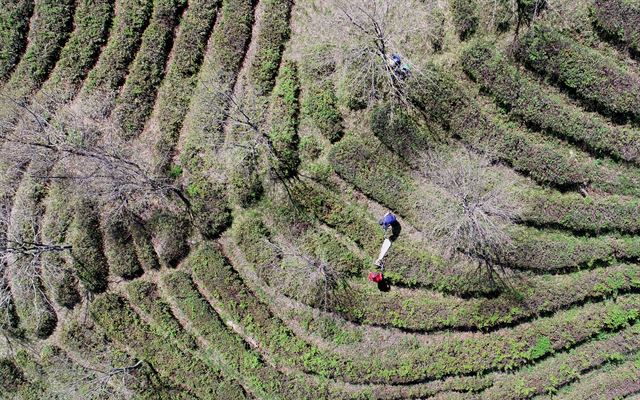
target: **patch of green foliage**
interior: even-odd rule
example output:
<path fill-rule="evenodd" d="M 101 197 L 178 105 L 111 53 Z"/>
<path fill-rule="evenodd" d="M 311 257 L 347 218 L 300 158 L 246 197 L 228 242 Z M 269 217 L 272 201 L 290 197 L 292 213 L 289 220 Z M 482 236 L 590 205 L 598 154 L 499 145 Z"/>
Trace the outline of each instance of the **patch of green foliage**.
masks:
<path fill-rule="evenodd" d="M 187 333 L 173 314 L 169 305 L 162 299 L 159 288 L 153 283 L 141 280 L 136 280 L 127 285 L 127 293 L 131 302 L 135 304 L 144 312 L 150 316 L 154 324 L 156 324 L 155 331 L 178 344 L 183 351 L 197 351 L 198 347 L 195 338 L 191 335 Z"/>
<path fill-rule="evenodd" d="M 56 302 L 60 305 L 68 309 L 72 309 L 77 304 L 81 302 L 81 297 L 77 287 L 77 278 L 72 271 L 64 270 L 60 279 L 56 284 L 54 294 Z"/>

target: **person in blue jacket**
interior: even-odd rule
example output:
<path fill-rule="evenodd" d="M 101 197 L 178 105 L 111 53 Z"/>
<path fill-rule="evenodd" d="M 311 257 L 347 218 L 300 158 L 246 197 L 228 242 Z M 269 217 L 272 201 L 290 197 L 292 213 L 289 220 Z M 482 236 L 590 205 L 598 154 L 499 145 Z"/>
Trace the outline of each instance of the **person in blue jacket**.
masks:
<path fill-rule="evenodd" d="M 387 212 L 379 221 L 379 223 L 385 231 L 394 223 L 398 221 L 397 220 L 394 214 L 390 212 Z"/>
<path fill-rule="evenodd" d="M 400 230 L 400 225 L 395 215 L 391 212 L 387 212 L 378 222 L 382 227 L 385 232 L 385 236 L 391 226 L 391 234 L 388 238 L 392 241 L 398 237 Z"/>

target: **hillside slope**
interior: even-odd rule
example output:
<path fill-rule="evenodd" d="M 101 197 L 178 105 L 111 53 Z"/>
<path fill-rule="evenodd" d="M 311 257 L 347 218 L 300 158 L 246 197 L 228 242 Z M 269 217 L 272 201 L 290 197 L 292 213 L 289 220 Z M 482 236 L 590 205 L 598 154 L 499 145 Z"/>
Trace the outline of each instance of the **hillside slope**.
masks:
<path fill-rule="evenodd" d="M 640 388 L 640 6 L 639 0 L 441 0 L 434 2 L 415 0 L 144 0 L 0 1 L 0 399 L 416 399 L 639 398 Z M 384 261 L 384 282 L 368 280 L 385 237 L 393 241 Z M 389 210 L 398 218 L 386 232 L 377 221 Z"/>

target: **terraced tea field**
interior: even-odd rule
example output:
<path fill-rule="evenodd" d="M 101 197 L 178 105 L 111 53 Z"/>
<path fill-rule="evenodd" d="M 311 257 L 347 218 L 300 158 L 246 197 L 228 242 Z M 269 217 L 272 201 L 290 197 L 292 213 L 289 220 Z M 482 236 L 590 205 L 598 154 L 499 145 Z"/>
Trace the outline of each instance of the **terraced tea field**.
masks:
<path fill-rule="evenodd" d="M 640 2 L 636 0 L 406 0 L 0 0 L 0 399 L 607 399 L 640 398 Z M 378 285 L 368 280 L 384 238 L 393 240 L 384 262 L 384 281 Z M 389 210 L 398 218 L 388 233 L 377 222 Z M 389 61 L 397 53 L 405 66 Z"/>

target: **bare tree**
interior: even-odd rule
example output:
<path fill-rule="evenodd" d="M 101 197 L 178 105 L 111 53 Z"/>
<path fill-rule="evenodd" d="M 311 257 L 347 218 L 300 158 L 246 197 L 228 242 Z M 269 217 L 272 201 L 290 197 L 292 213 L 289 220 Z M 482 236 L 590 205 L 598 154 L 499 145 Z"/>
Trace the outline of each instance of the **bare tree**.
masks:
<path fill-rule="evenodd" d="M 529 25 L 536 20 L 539 15 L 541 11 L 545 9 L 547 5 L 547 0 L 515 0 L 516 16 L 516 26 L 514 36 L 514 42 L 517 42 L 520 29 L 523 24 Z"/>
<path fill-rule="evenodd" d="M 219 143 L 211 145 L 217 147 L 217 155 L 226 165 L 226 173 L 224 177 L 218 177 L 217 179 L 229 180 L 235 172 L 239 174 L 238 178 L 247 183 L 253 180 L 260 180 L 259 175 L 264 171 L 269 172 L 269 177 L 280 183 L 288 194 L 290 189 L 290 179 L 283 175 L 279 167 L 278 156 L 267 128 L 264 115 L 265 109 L 254 96 L 246 96 L 240 99 L 230 92 L 210 87 L 208 87 L 212 100 L 212 108 L 210 113 L 213 117 L 212 123 L 220 127 L 226 124 L 229 128 L 230 134 Z"/>
<path fill-rule="evenodd" d="M 324 8 L 320 8 L 312 17 L 309 34 L 314 36 L 313 43 L 322 43 L 305 49 L 304 59 L 321 64 L 332 63 L 331 67 L 338 76 L 338 80 L 346 80 L 346 86 L 368 97 L 369 103 L 387 96 L 392 95 L 402 98 L 405 81 L 399 76 L 396 67 L 389 61 L 393 53 L 397 54 L 415 71 L 419 68 L 411 57 L 428 54 L 428 50 L 423 48 L 426 37 L 434 36 L 435 26 L 430 26 L 431 16 L 437 6 L 414 0 L 401 1 L 381 0 L 339 0 Z"/>
<path fill-rule="evenodd" d="M 94 199 L 114 213 L 126 210 L 132 211 L 136 214 L 148 208 L 169 204 L 182 203 L 188 205 L 188 201 L 180 189 L 165 176 L 153 173 L 152 169 L 128 146 L 122 140 L 115 125 L 104 119 L 100 119 L 85 109 L 93 111 L 90 104 L 82 104 L 71 107 L 61 107 L 49 98 L 46 104 L 20 102 L 8 97 L 2 96 L 3 106 L 13 107 L 18 118 L 0 123 L 0 143 L 10 143 L 22 158 L 25 154 L 31 159 L 35 157 L 48 160 L 53 168 L 39 171 L 43 175 L 34 177 L 45 180 L 64 180 L 72 183 L 74 191 L 82 193 Z"/>
<path fill-rule="evenodd" d="M 52 392 L 65 397 L 89 399 L 120 398 L 124 399 L 130 398 L 134 393 L 128 388 L 135 379 L 134 372 L 143 366 L 143 361 L 139 360 L 130 365 L 120 366 L 110 366 L 106 368 L 82 365 L 64 357 L 58 356 L 59 363 L 76 364 L 67 368 L 65 372 L 72 376 L 66 376 L 61 379 L 56 379 Z"/>
<path fill-rule="evenodd" d="M 326 260 L 311 256 L 300 251 L 294 244 L 287 242 L 275 243 L 265 239 L 265 245 L 274 250 L 277 256 L 271 264 L 261 273 L 261 277 L 280 292 L 294 297 L 314 307 L 319 307 L 325 311 L 333 309 L 340 302 L 340 294 L 346 287 L 346 277 Z"/>
<path fill-rule="evenodd" d="M 448 257 L 454 257 L 460 253 L 470 257 L 477 262 L 492 282 L 499 272 L 504 272 L 501 263 L 511 244 L 511 237 L 508 232 L 509 226 L 516 222 L 521 214 L 521 208 L 511 194 L 516 180 L 503 175 L 497 174 L 492 170 L 488 161 L 480 156 L 463 149 L 461 154 L 434 152 L 424 157 L 424 174 L 434 185 L 443 198 L 437 205 L 429 204 L 430 209 L 437 208 L 436 216 L 429 219 L 433 226 L 433 233 L 440 246 Z"/>

